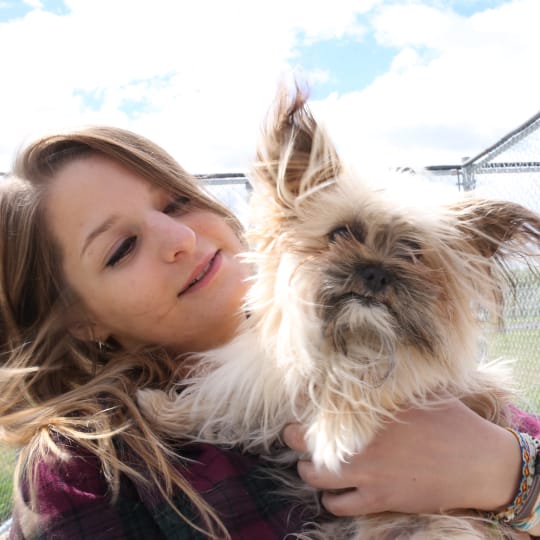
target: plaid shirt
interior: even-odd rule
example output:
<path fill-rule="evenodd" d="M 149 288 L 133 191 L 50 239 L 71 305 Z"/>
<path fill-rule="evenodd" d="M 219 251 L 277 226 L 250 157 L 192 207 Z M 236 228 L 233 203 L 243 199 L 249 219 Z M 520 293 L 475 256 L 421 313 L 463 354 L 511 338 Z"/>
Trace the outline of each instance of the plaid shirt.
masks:
<path fill-rule="evenodd" d="M 38 514 L 33 514 L 26 506 L 16 504 L 10 536 L 12 540 L 180 540 L 202 540 L 208 538 L 183 521 L 157 493 L 135 485 L 126 478 L 122 478 L 119 497 L 115 504 L 111 504 L 107 483 L 101 473 L 98 460 L 91 453 L 81 450 L 76 457 L 67 462 L 41 463 L 38 473 Z M 276 493 L 276 485 L 261 473 L 261 466 L 257 459 L 232 450 L 224 450 L 207 445 L 192 445 L 182 454 L 191 460 L 183 475 L 217 512 L 234 540 L 282 540 L 288 533 L 301 531 L 301 512 Z M 515 428 L 540 438 L 540 419 L 514 409 Z M 188 499 L 182 494 L 176 494 L 173 501 L 185 515 L 197 523 L 197 514 Z"/>
<path fill-rule="evenodd" d="M 120 493 L 116 503 L 112 504 L 107 483 L 101 472 L 98 459 L 80 448 L 76 456 L 66 462 L 53 461 L 40 464 L 38 474 L 38 514 L 32 513 L 26 505 L 15 504 L 10 539 L 15 540 L 140 540 L 208 540 L 206 536 L 184 521 L 160 495 L 158 491 L 136 485 L 124 476 L 121 481 Z M 233 450 L 225 450 L 203 444 L 187 447 L 182 455 L 190 460 L 183 472 L 184 476 L 218 514 L 234 540 L 281 540 L 290 532 L 300 532 L 300 517 L 286 500 L 276 494 L 277 485 L 262 474 L 259 461 L 254 457 L 245 455 Z M 182 513 L 196 523 L 200 523 L 197 513 L 185 495 L 176 492 L 173 501 Z"/>

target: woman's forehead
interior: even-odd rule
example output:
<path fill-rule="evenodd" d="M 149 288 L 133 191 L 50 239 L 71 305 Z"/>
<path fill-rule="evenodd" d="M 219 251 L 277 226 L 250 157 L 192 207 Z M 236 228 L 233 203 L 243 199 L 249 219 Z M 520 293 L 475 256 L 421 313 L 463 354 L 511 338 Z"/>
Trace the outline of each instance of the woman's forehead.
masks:
<path fill-rule="evenodd" d="M 74 241 L 79 243 L 104 222 L 112 220 L 117 214 L 128 213 L 137 201 L 153 198 L 161 189 L 113 160 L 99 156 L 93 156 L 67 163 L 58 173 L 50 184 L 45 205 L 47 218 L 54 233 L 62 243 Z"/>

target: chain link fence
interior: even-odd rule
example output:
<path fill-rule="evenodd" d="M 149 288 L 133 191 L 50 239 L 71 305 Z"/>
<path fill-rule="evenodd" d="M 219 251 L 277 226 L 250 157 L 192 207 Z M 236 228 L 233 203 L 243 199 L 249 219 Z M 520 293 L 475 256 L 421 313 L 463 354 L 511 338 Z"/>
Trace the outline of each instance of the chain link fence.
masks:
<path fill-rule="evenodd" d="M 495 143 L 489 148 L 458 166 L 428 167 L 428 171 L 436 176 L 455 177 L 457 188 L 483 197 L 513 201 L 540 213 L 540 112 Z M 505 294 L 505 327 L 500 331 L 487 333 L 487 353 L 491 358 L 501 357 L 513 360 L 515 379 L 521 392 L 521 406 L 531 412 L 540 413 L 540 272 L 537 258 L 536 271 L 516 262 L 513 271 L 516 289 Z"/>
<path fill-rule="evenodd" d="M 494 199 L 511 200 L 540 213 L 540 161 L 534 161 L 540 150 L 540 113 L 519 127 L 482 153 L 458 166 L 428 167 L 428 171 L 437 176 L 453 177 L 457 189 L 464 191 L 473 191 L 476 195 Z M 505 299 L 504 328 L 496 332 L 492 330 L 486 331 L 486 342 L 483 348 L 487 358 L 503 358 L 513 361 L 514 375 L 519 391 L 520 406 L 531 412 L 540 413 L 540 270 L 534 271 L 525 266 L 515 265 L 514 272 L 515 290 L 507 291 Z M 242 218 L 245 214 L 249 184 L 242 174 L 216 174 L 203 177 L 210 191 L 225 204 L 231 208 Z"/>

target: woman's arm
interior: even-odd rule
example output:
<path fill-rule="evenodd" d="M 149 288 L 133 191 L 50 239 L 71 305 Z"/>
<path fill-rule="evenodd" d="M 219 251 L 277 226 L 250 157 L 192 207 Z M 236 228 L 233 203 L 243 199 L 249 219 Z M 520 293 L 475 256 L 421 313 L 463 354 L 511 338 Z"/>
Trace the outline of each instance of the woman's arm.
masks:
<path fill-rule="evenodd" d="M 310 461 L 299 461 L 298 467 L 299 474 L 307 483 L 324 491 L 321 501 L 332 514 L 352 516 L 387 511 L 411 513 L 436 512 L 453 509 L 468 508 L 490 511 L 501 509 L 511 503 L 517 491 L 521 475 L 521 454 L 518 442 L 510 432 L 483 419 L 456 399 L 447 405 L 428 410 L 409 410 L 398 415 L 396 422 L 389 423 L 361 453 L 353 456 L 337 475 L 325 470 L 317 470 Z M 306 449 L 301 426 L 292 423 L 284 431 L 284 441 L 292 448 L 304 453 Z M 329 490 L 353 488 L 338 494 Z M 538 525 L 529 533 L 540 534 Z"/>

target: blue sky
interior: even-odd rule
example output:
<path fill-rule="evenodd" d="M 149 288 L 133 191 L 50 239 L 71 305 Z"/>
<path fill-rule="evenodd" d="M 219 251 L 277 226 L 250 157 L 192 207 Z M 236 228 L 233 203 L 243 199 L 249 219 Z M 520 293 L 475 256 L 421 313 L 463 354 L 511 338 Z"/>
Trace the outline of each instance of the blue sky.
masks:
<path fill-rule="evenodd" d="M 0 0 L 0 72 L 0 171 L 9 169 L 14 150 L 23 142 L 41 133 L 88 124 L 112 124 L 137 131 L 159 142 L 192 172 L 245 170 L 253 154 L 261 123 L 280 79 L 296 76 L 309 82 L 314 113 L 326 125 L 345 157 L 359 165 L 407 166 L 456 163 L 463 157 L 474 155 L 540 110 L 540 76 L 538 70 L 540 0 L 337 0 L 275 0 L 266 3 L 253 0 L 207 0 L 203 2 L 168 0 Z"/>

